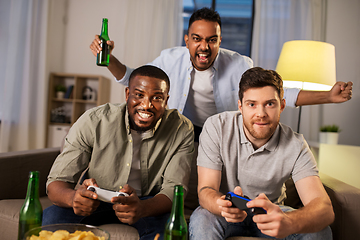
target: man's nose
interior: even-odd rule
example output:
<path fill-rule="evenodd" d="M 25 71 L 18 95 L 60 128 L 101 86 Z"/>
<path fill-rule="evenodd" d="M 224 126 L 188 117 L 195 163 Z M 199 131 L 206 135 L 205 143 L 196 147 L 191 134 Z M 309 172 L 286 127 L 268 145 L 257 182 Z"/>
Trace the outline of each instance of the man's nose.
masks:
<path fill-rule="evenodd" d="M 209 45 L 207 41 L 206 40 L 202 40 L 200 44 L 200 49 L 204 51 L 205 50 L 209 49 Z"/>
<path fill-rule="evenodd" d="M 141 106 L 146 109 L 151 108 L 152 106 L 151 100 L 147 97 L 143 98 L 143 99 L 141 103 Z"/>
<path fill-rule="evenodd" d="M 266 110 L 264 106 L 259 106 L 257 109 L 257 117 L 265 117 L 267 115 Z"/>

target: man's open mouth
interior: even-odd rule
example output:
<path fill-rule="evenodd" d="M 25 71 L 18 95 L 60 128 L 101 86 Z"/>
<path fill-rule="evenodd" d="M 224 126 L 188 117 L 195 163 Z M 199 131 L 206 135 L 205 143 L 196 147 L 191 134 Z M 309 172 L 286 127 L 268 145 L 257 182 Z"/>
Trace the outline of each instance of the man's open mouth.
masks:
<path fill-rule="evenodd" d="M 146 120 L 152 117 L 154 115 L 152 113 L 148 112 L 138 112 L 140 111 L 137 112 L 141 119 Z"/>
<path fill-rule="evenodd" d="M 198 56 L 199 62 L 204 63 L 208 61 L 209 54 L 205 53 L 199 53 Z"/>

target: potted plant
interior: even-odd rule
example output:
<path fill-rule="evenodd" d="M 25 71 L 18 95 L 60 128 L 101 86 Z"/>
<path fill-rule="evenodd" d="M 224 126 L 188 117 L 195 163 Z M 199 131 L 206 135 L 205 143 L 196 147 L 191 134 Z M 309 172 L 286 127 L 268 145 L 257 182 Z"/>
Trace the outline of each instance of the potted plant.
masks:
<path fill-rule="evenodd" d="M 66 87 L 64 85 L 60 84 L 58 84 L 58 86 L 57 84 L 55 88 L 56 96 L 56 97 L 60 99 L 64 98 L 64 96 L 66 91 Z"/>
<path fill-rule="evenodd" d="M 319 141 L 320 143 L 333 144 L 337 144 L 338 142 L 338 137 L 340 130 L 339 126 L 338 126 L 334 124 L 332 125 L 325 125 L 320 127 L 320 136 Z"/>

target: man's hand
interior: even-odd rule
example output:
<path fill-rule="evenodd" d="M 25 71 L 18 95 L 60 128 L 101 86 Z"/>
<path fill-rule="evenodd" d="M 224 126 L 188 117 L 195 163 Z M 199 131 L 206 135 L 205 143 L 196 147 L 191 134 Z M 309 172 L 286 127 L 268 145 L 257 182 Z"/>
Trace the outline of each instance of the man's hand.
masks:
<path fill-rule="evenodd" d="M 126 193 L 130 195 L 127 197 L 121 196 L 112 198 L 112 202 L 114 203 L 113 208 L 115 211 L 115 213 L 119 220 L 124 223 L 131 225 L 135 223 L 141 218 L 143 217 L 144 213 L 144 206 L 143 201 L 140 200 L 135 191 L 132 187 L 127 184 L 126 184 L 122 190 L 121 191 Z"/>
<path fill-rule="evenodd" d="M 330 91 L 330 102 L 335 103 L 341 103 L 350 100 L 352 97 L 352 87 L 353 83 L 351 82 L 346 82 L 348 83 L 342 82 L 336 82 Z"/>
<path fill-rule="evenodd" d="M 251 201 L 246 204 L 248 208 L 256 207 L 260 207 L 266 210 L 268 214 L 260 214 L 253 216 L 253 220 L 257 225 L 257 226 L 262 233 L 273 237 L 280 238 L 284 238 L 294 232 L 293 227 L 294 226 L 290 218 L 282 211 L 278 205 L 274 204 L 267 198 L 265 194 L 261 193 L 258 197 Z"/>
<path fill-rule="evenodd" d="M 227 222 L 231 222 L 235 223 L 244 221 L 245 217 L 246 219 L 247 214 L 245 211 L 241 210 L 236 207 L 232 207 L 232 205 L 231 201 L 227 200 L 225 200 L 225 195 L 224 195 L 215 202 L 219 205 L 220 213 L 221 211 L 221 216 L 223 216 Z M 242 189 L 238 186 L 234 188 L 234 193 L 240 196 L 244 195 L 243 194 Z"/>
<path fill-rule="evenodd" d="M 83 184 L 77 189 L 73 198 L 73 201 L 72 206 L 75 214 L 77 215 L 84 216 L 88 216 L 90 215 L 96 210 L 100 203 L 97 199 L 97 194 L 92 192 L 92 191 L 87 190 L 88 185 L 89 186 L 94 186 L 98 187 L 97 183 L 96 183 L 95 179 L 91 178 L 93 179 L 88 179 L 84 180 Z"/>
<path fill-rule="evenodd" d="M 99 35 L 95 35 L 95 39 L 93 41 L 90 46 L 90 48 L 94 56 L 98 56 L 96 55 L 103 49 L 100 46 L 101 41 L 99 37 Z M 110 47 L 110 54 L 114 48 L 114 41 L 107 41 L 107 43 Z"/>

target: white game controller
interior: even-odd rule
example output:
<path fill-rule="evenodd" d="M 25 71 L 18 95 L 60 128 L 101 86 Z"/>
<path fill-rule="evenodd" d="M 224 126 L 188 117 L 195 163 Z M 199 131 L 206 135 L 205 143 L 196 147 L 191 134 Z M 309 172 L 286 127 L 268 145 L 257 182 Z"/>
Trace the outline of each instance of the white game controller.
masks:
<path fill-rule="evenodd" d="M 99 188 L 100 187 L 90 186 L 87 189 L 97 194 L 98 195 L 98 199 L 102 201 L 112 203 L 111 201 L 112 197 L 125 196 L 130 196 L 126 193 L 122 192 L 116 192 Z"/>

